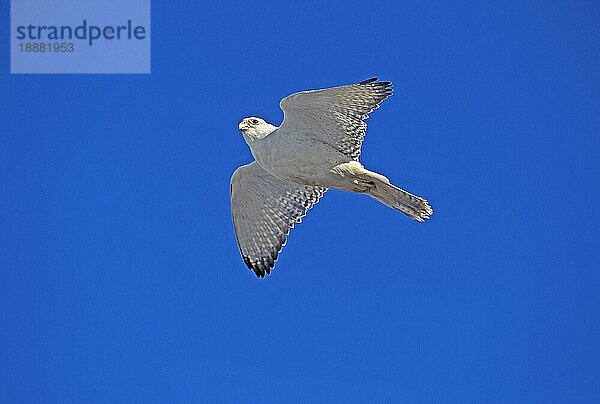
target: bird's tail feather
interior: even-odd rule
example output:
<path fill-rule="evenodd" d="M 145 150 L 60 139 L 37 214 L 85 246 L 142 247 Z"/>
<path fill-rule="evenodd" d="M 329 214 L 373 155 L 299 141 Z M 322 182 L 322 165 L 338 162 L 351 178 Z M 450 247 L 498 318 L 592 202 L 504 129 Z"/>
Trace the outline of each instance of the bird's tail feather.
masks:
<path fill-rule="evenodd" d="M 386 181 L 376 180 L 375 185 L 369 190 L 368 194 L 375 199 L 390 207 L 399 211 L 413 219 L 422 222 L 433 214 L 433 211 L 426 199 L 420 197 L 412 194 Z"/>

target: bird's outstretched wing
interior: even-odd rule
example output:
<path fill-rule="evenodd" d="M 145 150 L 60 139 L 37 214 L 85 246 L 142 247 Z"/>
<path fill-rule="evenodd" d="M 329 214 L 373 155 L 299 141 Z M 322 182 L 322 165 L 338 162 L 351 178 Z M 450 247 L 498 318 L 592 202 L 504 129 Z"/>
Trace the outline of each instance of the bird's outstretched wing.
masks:
<path fill-rule="evenodd" d="M 284 113 L 284 120 L 280 128 L 283 132 L 297 134 L 316 136 L 322 141 L 326 142 L 354 160 L 358 160 L 367 126 L 364 120 L 368 118 L 368 114 L 378 107 L 380 103 L 392 94 L 392 86 L 391 82 L 379 81 L 376 77 L 356 84 L 342 86 L 325 89 L 299 92 L 286 97 L 280 101 L 280 106 Z"/>
<path fill-rule="evenodd" d="M 319 201 L 328 188 L 307 186 L 279 179 L 264 171 L 256 161 L 237 169 L 231 179 L 230 193 L 233 223 L 240 251 L 246 265 L 255 272 L 258 277 L 264 277 L 266 273 L 270 273 L 281 249 L 285 243 L 290 230 L 295 224 L 300 222 L 310 208 Z"/>

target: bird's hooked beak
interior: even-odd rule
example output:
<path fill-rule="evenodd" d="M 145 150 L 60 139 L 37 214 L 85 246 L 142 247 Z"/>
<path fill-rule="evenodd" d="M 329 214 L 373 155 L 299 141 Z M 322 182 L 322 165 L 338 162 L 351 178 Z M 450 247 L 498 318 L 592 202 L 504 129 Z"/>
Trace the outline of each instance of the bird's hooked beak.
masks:
<path fill-rule="evenodd" d="M 239 130 L 243 132 L 248 129 L 249 129 L 249 126 L 245 123 L 247 122 L 243 121 L 239 123 L 238 128 Z"/>

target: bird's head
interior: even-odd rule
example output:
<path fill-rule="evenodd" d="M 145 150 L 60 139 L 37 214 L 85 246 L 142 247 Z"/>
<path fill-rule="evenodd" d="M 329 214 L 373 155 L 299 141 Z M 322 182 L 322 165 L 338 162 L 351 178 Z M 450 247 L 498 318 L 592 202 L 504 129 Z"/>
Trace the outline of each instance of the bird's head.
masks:
<path fill-rule="evenodd" d="M 270 124 L 264 120 L 260 118 L 256 117 L 246 117 L 239 123 L 238 128 L 242 133 L 246 139 L 246 141 L 251 141 L 263 138 L 275 130 L 276 128 L 275 126 Z"/>

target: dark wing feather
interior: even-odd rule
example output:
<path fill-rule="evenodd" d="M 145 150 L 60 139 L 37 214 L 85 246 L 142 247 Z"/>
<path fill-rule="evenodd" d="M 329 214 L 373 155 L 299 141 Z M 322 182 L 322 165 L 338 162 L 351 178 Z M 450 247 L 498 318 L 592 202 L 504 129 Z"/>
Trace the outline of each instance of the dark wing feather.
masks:
<path fill-rule="evenodd" d="M 392 82 L 380 81 L 375 77 L 355 84 L 319 90 L 304 91 L 287 96 L 280 102 L 280 106 L 284 113 L 284 120 L 280 128 L 283 132 L 315 136 L 355 160 L 359 158 L 363 141 L 367 127 L 364 121 L 373 110 L 379 107 L 380 103 L 392 94 Z"/>
<path fill-rule="evenodd" d="M 258 163 L 254 162 L 237 169 L 232 176 L 230 189 L 232 216 L 236 236 L 241 254 L 246 265 L 255 272 L 258 277 L 263 277 L 271 271 L 284 244 L 291 228 L 303 218 L 309 209 L 318 201 L 328 189 L 321 187 L 307 186 L 279 179 L 271 175 L 262 169 Z"/>

